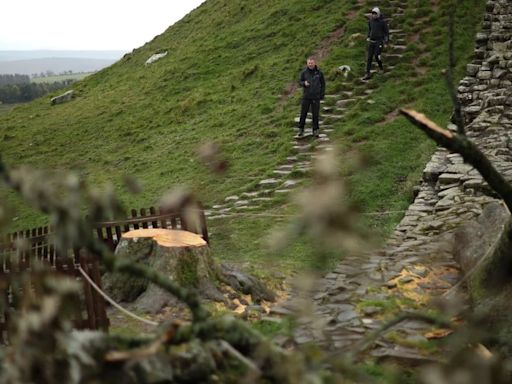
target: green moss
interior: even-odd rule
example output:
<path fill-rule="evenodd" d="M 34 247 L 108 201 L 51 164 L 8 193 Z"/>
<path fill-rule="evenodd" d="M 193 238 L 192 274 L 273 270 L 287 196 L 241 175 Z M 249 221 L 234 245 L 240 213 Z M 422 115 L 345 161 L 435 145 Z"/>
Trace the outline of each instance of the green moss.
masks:
<path fill-rule="evenodd" d="M 264 320 L 259 320 L 251 323 L 252 328 L 256 330 L 262 334 L 268 337 L 274 337 L 278 335 L 290 335 L 292 328 L 292 324 L 291 320 L 287 319 L 283 319 L 283 320 L 279 322 Z"/>
<path fill-rule="evenodd" d="M 197 287 L 199 282 L 199 278 L 197 269 L 198 261 L 199 263 L 198 257 L 191 252 L 186 252 L 178 257 L 176 265 L 176 274 L 178 282 L 181 286 L 186 287 Z"/>
<path fill-rule="evenodd" d="M 435 353 L 439 351 L 439 343 L 435 341 L 429 340 L 418 340 L 408 339 L 406 335 L 398 331 L 394 331 L 387 333 L 384 337 L 386 340 L 394 344 L 417 349 L 426 355 Z"/>

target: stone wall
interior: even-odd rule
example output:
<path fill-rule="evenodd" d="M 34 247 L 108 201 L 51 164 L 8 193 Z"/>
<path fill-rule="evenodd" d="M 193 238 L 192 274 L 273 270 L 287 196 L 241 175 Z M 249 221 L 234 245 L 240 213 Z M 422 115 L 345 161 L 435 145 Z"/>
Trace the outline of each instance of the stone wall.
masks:
<path fill-rule="evenodd" d="M 299 344 L 312 340 L 323 341 L 332 349 L 352 350 L 366 334 L 382 325 L 382 306 L 367 306 L 368 302 L 389 303 L 392 296 L 404 305 L 403 297 L 411 293 L 414 301 L 443 294 L 459 281 L 458 266 L 454 259 L 459 231 L 464 225 L 480 216 L 487 205 L 501 202 L 476 170 L 464 162 L 461 156 L 439 147 L 425 168 L 413 202 L 383 249 L 363 259 L 357 256 L 347 257 L 319 283 L 314 292 L 316 320 L 303 321 L 304 325 L 295 331 L 295 339 Z M 462 103 L 468 137 L 475 142 L 507 180 L 512 180 L 512 0 L 488 1 L 482 32 L 477 35 L 474 61 L 467 66 L 467 75 L 460 83 L 458 96 Z M 381 339 L 371 353 L 377 357 L 389 357 L 412 360 L 425 360 L 424 353 Z M 416 322 L 408 322 L 392 328 L 407 340 L 422 340 L 430 326 Z M 448 129 L 457 130 L 453 124 Z"/>
<path fill-rule="evenodd" d="M 466 121 L 471 122 L 482 114 L 493 116 L 496 123 L 506 121 L 512 117 L 512 99 L 511 95 L 512 79 L 512 2 L 505 0 L 497 1 L 488 1 L 486 9 L 487 9 L 481 32 L 476 35 L 476 48 L 473 62 L 467 65 L 467 76 L 461 81 L 459 89 L 459 98 L 464 107 Z"/>
<path fill-rule="evenodd" d="M 477 34 L 475 54 L 472 63 L 467 65 L 467 75 L 460 83 L 458 90 L 467 126 L 467 134 L 484 152 L 496 167 L 508 180 L 512 181 L 512 0 L 488 1 L 482 31 Z M 497 197 L 490 189 L 476 170 L 463 162 L 462 158 L 443 149 L 438 149 L 424 170 L 419 192 L 396 231 L 389 245 L 396 244 L 402 250 L 409 247 L 412 240 L 416 250 L 420 245 L 418 241 L 430 243 L 432 237 L 449 231 L 480 214 L 483 206 L 492 201 L 496 201 Z M 393 252 L 393 247 L 388 251 Z"/>

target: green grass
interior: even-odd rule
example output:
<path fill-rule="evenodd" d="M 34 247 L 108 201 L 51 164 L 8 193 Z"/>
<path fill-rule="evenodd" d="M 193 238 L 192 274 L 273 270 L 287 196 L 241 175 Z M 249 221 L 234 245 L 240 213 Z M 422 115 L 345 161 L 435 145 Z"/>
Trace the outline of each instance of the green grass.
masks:
<path fill-rule="evenodd" d="M 328 93 L 338 90 L 349 90 L 361 94 L 366 88 L 356 80 L 364 71 L 366 26 L 361 12 L 350 21 L 347 16 L 357 1 L 313 0 L 262 0 L 257 2 L 241 0 L 208 0 L 194 12 L 142 47 L 138 48 L 115 64 L 74 84 L 77 97 L 70 103 L 50 107 L 46 100 L 37 100 L 0 116 L 0 152 L 7 163 L 14 166 L 23 164 L 55 170 L 75 170 L 89 183 L 95 185 L 112 184 L 125 207 L 146 207 L 156 203 L 163 192 L 176 185 L 187 185 L 207 205 L 221 202 L 225 197 L 248 189 L 259 180 L 271 176 L 273 168 L 290 155 L 293 120 L 299 109 L 299 92 L 283 105 L 279 97 L 296 78 L 306 58 L 330 32 L 341 26 L 345 27 L 345 36 L 335 43 L 331 54 L 319 64 L 328 76 Z M 413 107 L 427 114 L 436 122 L 445 125 L 452 110 L 440 71 L 447 66 L 447 14 L 451 1 L 441 2 L 439 8 L 433 9 L 415 0 L 408 0 L 409 17 L 393 22 L 411 34 L 418 33 L 425 48 L 413 47 L 390 73 L 372 80 L 367 86 L 376 89 L 372 97 L 376 104 L 354 103 L 343 121 L 335 123 L 334 138 L 344 154 L 359 151 L 367 160 L 367 168 L 355 171 L 344 165 L 351 159 L 342 159 L 342 168 L 352 184 L 352 197 L 364 213 L 382 212 L 382 216 L 365 216 L 365 223 L 382 238 L 386 237 L 400 218 L 400 213 L 386 213 L 405 209 L 412 198 L 412 190 L 435 146 L 401 117 L 381 125 L 385 115 L 403 106 Z M 312 265 L 319 268 L 315 244 L 301 238 L 287 250 L 277 255 L 265 248 L 266 236 L 278 223 L 276 215 L 295 213 L 295 209 L 280 201 L 258 212 L 264 216 L 236 216 L 231 219 L 208 222 L 215 256 L 221 259 L 256 265 L 271 261 L 274 271 L 288 271 Z M 459 6 L 456 18 L 458 73 L 459 79 L 473 49 L 476 29 L 480 24 L 485 1 L 470 0 Z M 197 160 L 197 148 L 206 141 L 218 141 L 231 165 L 223 177 L 211 173 Z M 3 190 L 0 195 L 15 207 L 17 219 L 8 230 L 37 226 L 47 219 L 26 206 L 14 195 Z M 143 193 L 131 195 L 122 182 L 125 174 L 134 175 L 143 185 Z M 353 67 L 352 78 L 344 82 L 331 71 L 343 63 Z M 152 54 L 164 50 L 170 53 L 150 66 L 143 65 Z M 427 68 L 425 76 L 415 75 L 414 59 Z M 364 36 L 350 47 L 350 35 L 360 33 Z M 331 264 L 341 256 L 334 252 L 327 258 Z M 386 3 L 381 8 L 389 15 Z"/>
<path fill-rule="evenodd" d="M 18 104 L 1 104 L 0 102 L 0 115 L 8 112 L 16 106 Z"/>

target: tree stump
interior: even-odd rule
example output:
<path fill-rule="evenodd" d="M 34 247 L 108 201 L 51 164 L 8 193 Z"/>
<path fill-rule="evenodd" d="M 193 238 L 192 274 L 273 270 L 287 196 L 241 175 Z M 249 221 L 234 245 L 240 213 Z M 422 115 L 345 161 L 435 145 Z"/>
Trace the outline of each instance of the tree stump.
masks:
<path fill-rule="evenodd" d="M 196 289 L 203 298 L 219 301 L 226 300 L 217 288 L 218 272 L 213 261 L 208 244 L 197 234 L 181 230 L 159 229 L 139 229 L 124 233 L 115 252 L 117 257 L 143 263 L 153 268 L 183 286 L 189 288 Z M 156 312 L 165 306 L 173 304 L 177 301 L 173 296 L 145 280 L 116 273 L 107 278 L 107 286 L 109 292 L 116 301 L 135 302 L 136 309 L 147 312 Z"/>

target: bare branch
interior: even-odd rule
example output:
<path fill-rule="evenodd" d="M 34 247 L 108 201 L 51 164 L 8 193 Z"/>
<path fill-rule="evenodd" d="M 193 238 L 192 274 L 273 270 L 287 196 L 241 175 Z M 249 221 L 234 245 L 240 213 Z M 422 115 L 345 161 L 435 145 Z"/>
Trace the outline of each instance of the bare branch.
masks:
<path fill-rule="evenodd" d="M 425 116 L 413 110 L 405 109 L 401 109 L 400 113 L 406 117 L 411 122 L 423 131 L 438 144 L 453 152 L 460 154 L 466 162 L 478 170 L 482 176 L 492 189 L 503 199 L 509 210 L 512 210 L 512 187 L 494 167 L 485 154 L 481 152 L 477 146 L 464 135 L 456 135 L 451 132 L 440 127 Z"/>

